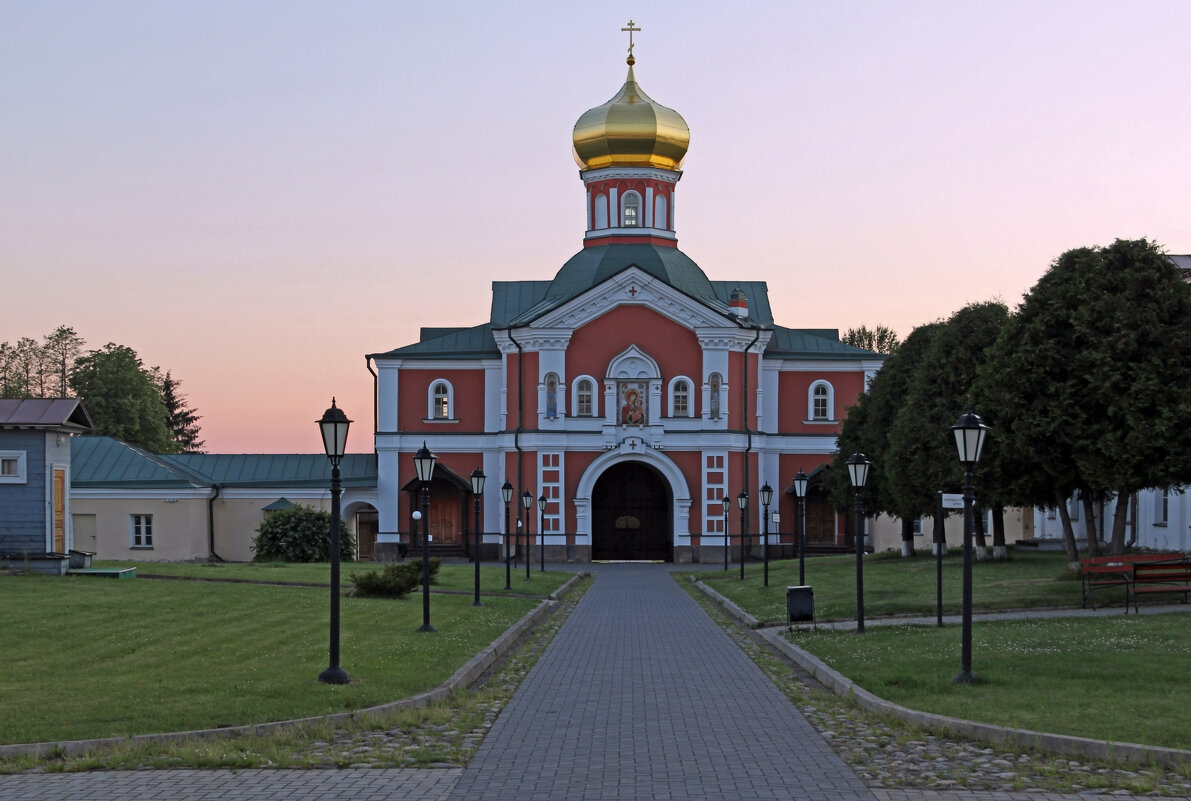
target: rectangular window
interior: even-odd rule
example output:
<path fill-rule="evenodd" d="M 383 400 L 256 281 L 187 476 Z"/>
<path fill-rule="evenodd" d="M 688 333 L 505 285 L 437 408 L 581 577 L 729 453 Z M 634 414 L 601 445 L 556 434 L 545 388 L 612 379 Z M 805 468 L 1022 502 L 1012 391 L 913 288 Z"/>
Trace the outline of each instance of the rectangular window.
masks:
<path fill-rule="evenodd" d="M 152 514 L 132 514 L 130 518 L 130 547 L 136 549 L 150 549 L 153 547 Z"/>
<path fill-rule="evenodd" d="M 1164 526 L 1168 524 L 1169 520 L 1169 505 L 1170 489 L 1163 489 L 1158 498 L 1158 503 L 1156 511 L 1156 515 L 1155 524 Z"/>
<path fill-rule="evenodd" d="M 26 483 L 26 460 L 24 452 L 16 451 L 0 451 L 0 483 Z"/>

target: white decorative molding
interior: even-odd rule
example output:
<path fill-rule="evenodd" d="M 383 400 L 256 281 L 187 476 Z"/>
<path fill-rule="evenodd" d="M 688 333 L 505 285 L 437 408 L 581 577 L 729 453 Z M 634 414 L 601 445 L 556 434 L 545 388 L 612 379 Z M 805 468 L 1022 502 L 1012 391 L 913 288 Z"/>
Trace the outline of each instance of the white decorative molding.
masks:
<path fill-rule="evenodd" d="M 736 325 L 727 322 L 723 314 L 676 290 L 640 268 L 632 267 L 624 271 L 542 316 L 537 322 L 537 326 L 558 329 L 577 329 L 607 313 L 611 307 L 626 305 L 647 306 L 673 321 L 693 330 L 717 329 L 730 336 Z M 751 341 L 756 332 L 748 332 L 734 350 L 741 349 Z M 763 332 L 762 340 L 757 343 L 762 349 L 768 340 L 768 332 Z M 736 344 L 736 338 L 732 336 L 731 341 Z"/>
<path fill-rule="evenodd" d="M 681 179 L 682 171 L 678 170 L 666 170 L 648 167 L 604 167 L 595 169 L 581 170 L 580 175 L 586 186 L 599 181 L 618 180 L 648 180 L 671 184 L 675 184 Z"/>

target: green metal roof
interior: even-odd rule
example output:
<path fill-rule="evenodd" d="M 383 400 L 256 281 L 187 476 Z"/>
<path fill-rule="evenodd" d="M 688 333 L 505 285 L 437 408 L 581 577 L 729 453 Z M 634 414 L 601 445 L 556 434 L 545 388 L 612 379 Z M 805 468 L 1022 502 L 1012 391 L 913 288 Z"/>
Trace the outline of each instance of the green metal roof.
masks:
<path fill-rule="evenodd" d="M 610 244 L 585 248 L 577 253 L 560 268 L 541 302 L 523 311 L 511 324 L 524 324 L 613 277 L 628 268 L 635 267 L 658 278 L 679 291 L 714 307 L 724 302 L 717 294 L 710 281 L 694 261 L 676 247 L 647 244 Z"/>
<path fill-rule="evenodd" d="M 153 488 L 226 486 L 231 487 L 321 487 L 329 483 L 331 467 L 325 454 L 193 454 L 155 455 L 108 437 L 74 437 L 72 441 L 72 487 L 132 487 Z M 340 464 L 342 481 L 345 487 L 375 486 L 377 481 L 375 454 L 346 454 Z"/>
<path fill-rule="evenodd" d="M 438 359 L 467 359 L 500 357 L 492 333 L 492 324 L 484 324 L 471 328 L 422 328 L 422 339 L 416 343 L 383 353 L 369 355 L 369 358 L 415 358 Z"/>
<path fill-rule="evenodd" d="M 773 326 L 773 333 L 765 352 L 766 357 L 812 359 L 885 359 L 883 355 L 839 342 L 838 329 L 791 329 L 779 326 Z"/>

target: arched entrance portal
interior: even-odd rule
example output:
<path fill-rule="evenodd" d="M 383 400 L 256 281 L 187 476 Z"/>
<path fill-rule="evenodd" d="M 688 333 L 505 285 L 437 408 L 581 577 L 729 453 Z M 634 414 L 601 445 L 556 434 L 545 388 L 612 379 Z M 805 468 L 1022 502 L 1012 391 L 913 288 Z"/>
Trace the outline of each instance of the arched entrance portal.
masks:
<path fill-rule="evenodd" d="M 610 466 L 597 480 L 592 493 L 592 560 L 655 560 L 670 561 L 673 557 L 671 510 L 672 502 L 668 485 L 656 471 L 640 462 L 628 461 Z"/>

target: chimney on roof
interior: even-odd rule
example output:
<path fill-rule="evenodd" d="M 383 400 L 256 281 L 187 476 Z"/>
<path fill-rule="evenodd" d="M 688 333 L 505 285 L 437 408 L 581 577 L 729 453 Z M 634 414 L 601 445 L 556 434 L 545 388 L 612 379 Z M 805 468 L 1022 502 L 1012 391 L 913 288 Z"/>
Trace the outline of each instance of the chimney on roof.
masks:
<path fill-rule="evenodd" d="M 747 296 L 738 286 L 730 293 L 729 304 L 731 313 L 736 316 L 742 318 L 747 318 L 749 313 Z"/>

